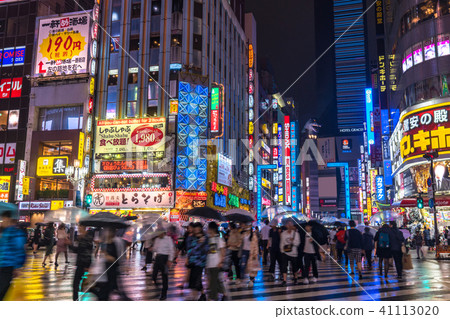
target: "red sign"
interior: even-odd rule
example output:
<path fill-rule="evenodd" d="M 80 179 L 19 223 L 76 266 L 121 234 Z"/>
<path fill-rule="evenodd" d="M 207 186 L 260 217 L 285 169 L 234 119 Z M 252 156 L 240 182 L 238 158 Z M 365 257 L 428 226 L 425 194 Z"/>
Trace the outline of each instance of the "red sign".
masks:
<path fill-rule="evenodd" d="M 290 143 L 290 120 L 289 116 L 285 116 L 284 119 L 284 147 L 285 157 L 284 155 L 285 163 L 285 204 L 290 206 L 291 202 L 291 172 Z"/>
<path fill-rule="evenodd" d="M 101 164 L 101 170 L 104 171 L 118 171 L 139 170 L 147 170 L 148 166 L 147 160 L 125 160 L 121 161 L 102 161 Z"/>
<path fill-rule="evenodd" d="M 273 156 L 274 160 L 276 158 L 278 158 L 278 147 L 274 147 L 273 150 Z"/>
<path fill-rule="evenodd" d="M 181 219 L 180 218 L 179 212 L 174 210 L 170 212 L 170 222 L 177 222 Z"/>
<path fill-rule="evenodd" d="M 253 135 L 249 135 L 249 149 L 253 149 L 254 143 Z"/>
<path fill-rule="evenodd" d="M 211 110 L 211 132 L 219 132 L 219 110 Z"/>
<path fill-rule="evenodd" d="M 262 205 L 270 206 L 271 205 L 271 201 L 270 200 L 263 197 L 262 200 Z"/>
<path fill-rule="evenodd" d="M 131 134 L 131 141 L 136 145 L 144 147 L 148 147 L 160 143 L 164 137 L 164 133 L 159 129 L 149 125 L 142 125 L 134 129 L 134 130 Z"/>
<path fill-rule="evenodd" d="M 21 96 L 22 82 L 22 78 L 13 78 L 12 80 L 10 79 L 2 79 L 0 82 L 0 98 L 19 97 Z"/>

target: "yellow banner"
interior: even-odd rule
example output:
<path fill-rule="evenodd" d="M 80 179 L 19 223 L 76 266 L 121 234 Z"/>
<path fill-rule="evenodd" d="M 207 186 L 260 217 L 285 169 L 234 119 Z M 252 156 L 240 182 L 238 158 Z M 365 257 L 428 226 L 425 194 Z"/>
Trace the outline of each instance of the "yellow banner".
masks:
<path fill-rule="evenodd" d="M 68 164 L 68 156 L 60 156 L 58 157 L 39 157 L 37 161 L 37 165 L 36 176 L 65 176 L 65 170 Z"/>
<path fill-rule="evenodd" d="M 11 176 L 0 176 L 0 202 L 8 202 L 9 198 L 10 182 Z"/>
<path fill-rule="evenodd" d="M 51 201 L 51 210 L 56 210 L 60 209 L 64 207 L 64 202 L 63 200 L 61 200 L 56 201 Z"/>
<path fill-rule="evenodd" d="M 23 192 L 22 190 L 23 195 L 29 195 L 30 181 L 30 177 L 24 177 L 23 180 Z"/>
<path fill-rule="evenodd" d="M 84 144 L 84 140 L 85 134 L 82 132 L 80 132 L 79 139 L 78 155 L 78 159 L 80 163 L 79 167 L 82 167 L 83 159 Z"/>

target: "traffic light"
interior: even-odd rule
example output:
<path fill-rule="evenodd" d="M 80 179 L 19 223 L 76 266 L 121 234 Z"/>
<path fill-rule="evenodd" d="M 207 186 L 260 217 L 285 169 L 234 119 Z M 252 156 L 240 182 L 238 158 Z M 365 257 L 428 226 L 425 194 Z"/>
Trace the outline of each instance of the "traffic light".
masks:
<path fill-rule="evenodd" d="M 417 206 L 419 209 L 423 209 L 424 206 L 423 199 L 420 195 L 417 199 Z"/>
<path fill-rule="evenodd" d="M 92 194 L 87 194 L 85 197 L 85 205 L 86 207 L 90 207 L 90 206 L 92 202 Z"/>

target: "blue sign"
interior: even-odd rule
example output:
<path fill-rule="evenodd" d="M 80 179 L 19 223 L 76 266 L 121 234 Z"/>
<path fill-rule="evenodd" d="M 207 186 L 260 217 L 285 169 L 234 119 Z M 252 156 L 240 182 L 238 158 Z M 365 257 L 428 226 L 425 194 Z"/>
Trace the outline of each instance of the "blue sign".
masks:
<path fill-rule="evenodd" d="M 292 183 L 295 183 L 297 179 L 296 174 L 297 169 L 296 168 L 296 147 L 297 143 L 296 136 L 296 129 L 295 122 L 291 122 L 290 124 L 291 144 L 291 177 Z"/>
<path fill-rule="evenodd" d="M 172 63 L 172 65 L 171 63 L 169 67 L 170 69 L 171 70 L 181 70 L 182 68 L 182 64 L 176 63 Z"/>
<path fill-rule="evenodd" d="M 366 88 L 365 91 L 366 111 L 366 127 L 368 142 L 369 144 L 368 151 L 370 155 L 370 145 L 374 144 L 374 130 L 373 132 L 372 127 L 373 119 L 372 121 L 373 113 L 373 100 L 372 89 L 370 88 Z"/>
<path fill-rule="evenodd" d="M 392 184 L 392 170 L 391 161 L 389 160 L 384 160 L 384 177 L 385 185 L 387 186 L 391 186 Z"/>
<path fill-rule="evenodd" d="M 428 203 L 430 208 L 433 208 L 434 206 L 434 202 L 433 198 L 430 198 Z"/>
<path fill-rule="evenodd" d="M 14 60 L 14 65 L 22 65 L 24 64 L 25 56 L 25 46 L 15 47 Z"/>
<path fill-rule="evenodd" d="M 347 217 L 345 218 L 351 218 L 350 197 L 349 175 L 349 168 L 348 163 L 344 162 L 337 162 L 335 163 L 327 163 L 327 167 L 336 167 L 336 168 L 340 167 L 344 167 L 344 176 L 345 188 L 346 210 L 345 214 Z"/>
<path fill-rule="evenodd" d="M 381 109 L 381 125 L 382 135 L 390 135 L 389 124 L 389 110 L 385 109 Z"/>
<path fill-rule="evenodd" d="M 298 207 L 297 200 L 297 186 L 292 186 L 292 207 L 293 211 L 297 211 Z"/>
<path fill-rule="evenodd" d="M 385 194 L 385 190 L 384 179 L 382 175 L 378 175 L 375 177 L 376 191 L 376 195 L 377 201 L 385 201 L 386 197 Z"/>
<path fill-rule="evenodd" d="M 390 159 L 390 154 L 389 137 L 387 136 L 382 136 L 382 140 L 383 158 L 386 159 Z"/>
<path fill-rule="evenodd" d="M 227 203 L 226 202 L 226 196 L 215 193 L 214 200 L 214 205 L 216 206 L 225 208 Z"/>
<path fill-rule="evenodd" d="M 362 164 L 361 159 L 358 159 L 358 179 L 359 185 L 361 188 L 362 184 Z"/>
<path fill-rule="evenodd" d="M 9 48 L 5 48 L 3 51 L 3 61 L 2 66 L 12 66 L 14 62 L 14 52 L 15 48 L 13 47 Z"/>

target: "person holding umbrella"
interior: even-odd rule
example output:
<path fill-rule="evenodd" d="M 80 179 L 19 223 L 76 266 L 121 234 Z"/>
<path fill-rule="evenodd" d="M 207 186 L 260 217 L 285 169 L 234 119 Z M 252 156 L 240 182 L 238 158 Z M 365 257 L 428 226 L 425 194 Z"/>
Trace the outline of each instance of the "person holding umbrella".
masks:
<path fill-rule="evenodd" d="M 19 270 L 24 264 L 26 255 L 25 251 L 26 237 L 24 232 L 17 227 L 18 214 L 17 209 L 12 207 L 10 210 L 4 210 L 0 215 L 2 218 L 2 226 L 3 230 L 0 235 L 0 300 L 3 300 L 10 286 L 12 279 L 18 276 Z"/>
<path fill-rule="evenodd" d="M 236 285 L 240 284 L 241 275 L 240 262 L 239 252 L 242 244 L 242 238 L 238 228 L 235 223 L 230 223 L 230 229 L 229 237 L 227 243 L 227 247 L 231 252 L 231 261 L 235 268 L 236 276 Z M 232 268 L 230 265 L 229 275 L 232 279 L 233 274 L 232 272 Z"/>
<path fill-rule="evenodd" d="M 301 233 L 301 238 L 300 251 L 303 255 L 304 261 L 304 266 L 302 272 L 303 284 L 309 284 L 309 270 L 312 265 L 313 278 L 311 280 L 314 284 L 318 279 L 318 273 L 317 260 L 320 256 L 319 251 L 319 246 L 316 241 L 313 237 L 312 227 L 311 223 L 307 223 L 304 227 L 305 231 Z"/>
<path fill-rule="evenodd" d="M 155 256 L 152 278 L 156 286 L 157 282 L 158 273 L 161 272 L 162 280 L 162 287 L 161 294 L 159 300 L 167 300 L 168 280 L 169 270 L 173 262 L 175 255 L 175 249 L 173 241 L 171 237 L 167 236 L 165 230 L 159 230 L 160 233 L 158 237 L 154 239 L 153 248 L 153 252 Z"/>
<path fill-rule="evenodd" d="M 288 263 L 291 263 L 291 266 L 294 278 L 294 284 L 298 283 L 297 282 L 297 273 L 299 268 L 298 255 L 298 247 L 300 243 L 300 237 L 292 221 L 288 221 L 286 224 L 286 231 L 282 232 L 280 238 L 280 249 L 282 253 L 282 263 L 281 272 L 283 276 L 282 286 L 286 286 L 287 278 L 287 273 Z"/>

